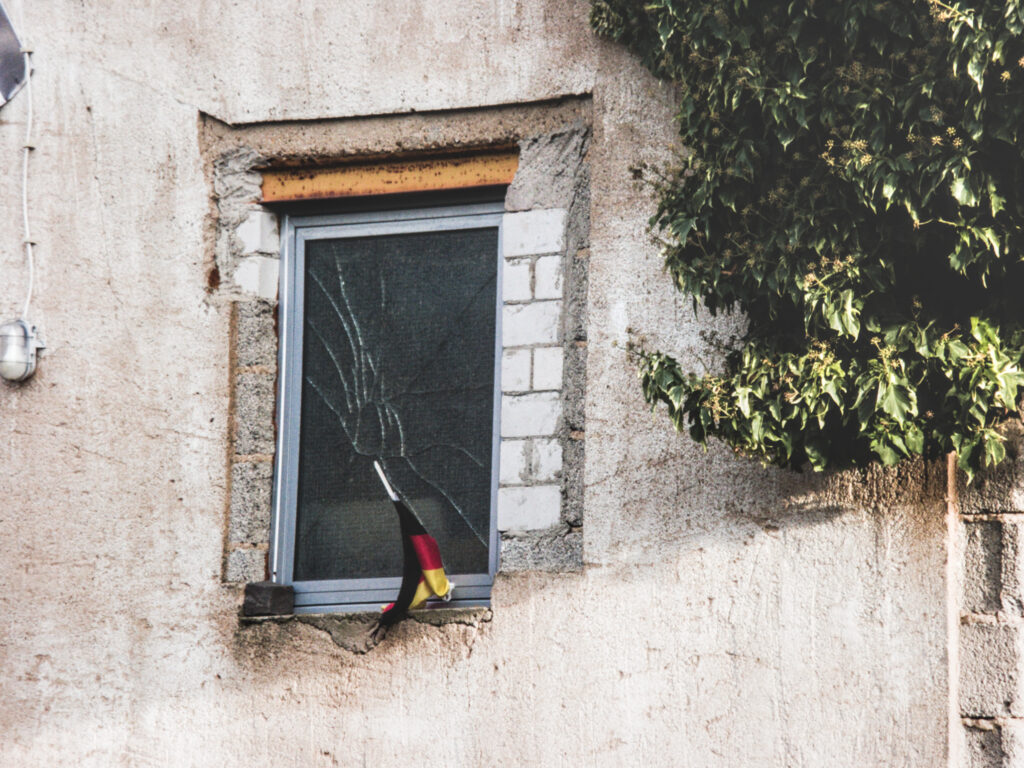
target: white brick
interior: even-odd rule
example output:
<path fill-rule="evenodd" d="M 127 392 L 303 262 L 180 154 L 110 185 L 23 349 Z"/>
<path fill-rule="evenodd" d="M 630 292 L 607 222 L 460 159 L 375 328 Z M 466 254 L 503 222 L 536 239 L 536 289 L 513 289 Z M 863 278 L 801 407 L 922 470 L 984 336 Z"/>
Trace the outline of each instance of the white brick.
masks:
<path fill-rule="evenodd" d="M 502 391 L 509 392 L 522 392 L 530 389 L 530 377 L 531 355 L 530 350 L 505 350 L 502 355 L 501 382 Z"/>
<path fill-rule="evenodd" d="M 561 347 L 549 347 L 545 348 L 538 348 L 533 350 L 533 384 L 532 389 L 540 391 L 545 390 L 558 390 L 562 388 L 563 360 L 564 354 Z"/>
<path fill-rule="evenodd" d="M 530 440 L 502 440 L 500 450 L 500 467 L 499 478 L 501 484 L 520 484 L 529 480 L 529 467 L 532 448 Z"/>
<path fill-rule="evenodd" d="M 504 214 L 502 226 L 502 237 L 504 256 L 508 257 L 554 253 L 560 252 L 563 248 L 565 224 L 568 213 L 563 209 L 549 209 Z"/>
<path fill-rule="evenodd" d="M 277 218 L 273 213 L 262 210 L 253 210 L 248 215 L 246 219 L 234 230 L 242 243 L 244 254 L 259 253 L 279 253 L 280 247 Z"/>
<path fill-rule="evenodd" d="M 560 340 L 560 323 L 561 301 L 544 301 L 517 305 L 508 305 L 503 308 L 502 319 L 502 344 L 506 347 L 540 344 L 557 344 Z"/>
<path fill-rule="evenodd" d="M 250 256 L 241 260 L 233 276 L 234 283 L 243 291 L 271 300 L 275 300 L 278 294 L 279 260 L 262 256 Z"/>
<path fill-rule="evenodd" d="M 554 485 L 528 487 L 500 488 L 498 492 L 498 528 L 503 531 L 512 530 L 532 530 L 548 528 L 559 523 L 560 518 L 561 496 L 559 486 Z"/>
<path fill-rule="evenodd" d="M 530 281 L 530 262 L 525 260 L 506 261 L 503 268 L 502 283 L 502 297 L 504 302 L 521 301 L 530 301 L 532 297 Z"/>
<path fill-rule="evenodd" d="M 537 481 L 550 481 L 560 479 L 563 462 L 562 446 L 557 439 L 536 439 L 532 441 L 533 445 L 532 458 L 533 458 L 531 479 Z"/>
<path fill-rule="evenodd" d="M 506 437 L 546 436 L 555 434 L 560 413 L 559 394 L 554 392 L 519 395 L 506 395 L 502 397 L 501 420 L 501 436 Z"/>
<path fill-rule="evenodd" d="M 549 256 L 538 259 L 535 266 L 535 278 L 534 297 L 538 299 L 557 299 L 562 297 L 562 279 L 563 273 L 561 256 Z"/>

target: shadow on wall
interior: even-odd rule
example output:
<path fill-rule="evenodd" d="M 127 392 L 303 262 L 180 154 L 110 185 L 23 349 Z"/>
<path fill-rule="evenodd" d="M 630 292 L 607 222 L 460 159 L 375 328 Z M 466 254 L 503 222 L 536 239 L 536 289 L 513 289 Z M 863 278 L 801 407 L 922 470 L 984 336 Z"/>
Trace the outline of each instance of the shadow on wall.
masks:
<path fill-rule="evenodd" d="M 589 468 L 586 496 L 587 518 L 584 559 L 587 564 L 654 564 L 712 542 L 740 541 L 760 533 L 871 520 L 900 527 L 900 537 L 934 545 L 937 530 L 945 524 L 946 459 L 906 461 L 894 467 L 871 466 L 863 469 L 817 472 L 800 472 L 768 466 L 738 455 L 722 443 L 711 439 L 706 450 L 685 434 L 676 432 L 660 409 L 651 415 L 636 384 L 614 409 L 629 422 L 625 425 L 590 416 L 587 439 Z"/>

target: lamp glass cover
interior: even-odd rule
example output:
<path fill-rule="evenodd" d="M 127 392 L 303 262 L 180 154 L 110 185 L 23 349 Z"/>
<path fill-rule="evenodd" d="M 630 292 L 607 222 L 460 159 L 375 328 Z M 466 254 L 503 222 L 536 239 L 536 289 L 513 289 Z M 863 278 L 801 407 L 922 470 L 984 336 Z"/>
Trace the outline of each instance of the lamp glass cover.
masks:
<path fill-rule="evenodd" d="M 31 376 L 35 369 L 35 346 L 32 332 L 26 323 L 21 320 L 17 320 L 0 325 L 0 376 L 9 381 L 22 381 Z"/>

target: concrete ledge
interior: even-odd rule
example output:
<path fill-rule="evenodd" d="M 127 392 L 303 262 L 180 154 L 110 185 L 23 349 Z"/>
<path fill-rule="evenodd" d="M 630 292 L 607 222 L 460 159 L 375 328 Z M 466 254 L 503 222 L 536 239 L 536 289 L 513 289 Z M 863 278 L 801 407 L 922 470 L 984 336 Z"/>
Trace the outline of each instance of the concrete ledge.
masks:
<path fill-rule="evenodd" d="M 366 654 L 379 644 L 373 633 L 380 612 L 359 612 L 339 614 L 296 614 L 276 616 L 239 616 L 239 631 L 244 632 L 258 631 L 260 627 L 269 624 L 306 625 L 326 633 L 335 645 L 354 654 Z M 450 608 L 445 607 L 413 611 L 404 621 L 439 627 L 454 625 L 477 627 L 490 622 L 493 617 L 491 609 L 484 607 Z"/>

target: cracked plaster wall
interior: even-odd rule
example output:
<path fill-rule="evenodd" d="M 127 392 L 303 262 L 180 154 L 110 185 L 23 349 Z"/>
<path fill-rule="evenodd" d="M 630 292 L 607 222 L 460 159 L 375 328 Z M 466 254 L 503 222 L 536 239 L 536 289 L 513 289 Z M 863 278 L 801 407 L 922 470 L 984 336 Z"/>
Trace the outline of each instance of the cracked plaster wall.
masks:
<path fill-rule="evenodd" d="M 0 514 L 0 661 L 2 665 L 0 764 L 103 766 L 391 765 L 424 760 L 447 766 L 929 766 L 946 764 L 950 731 L 949 590 L 943 468 L 911 463 L 895 470 L 820 476 L 765 470 L 713 445 L 706 454 L 645 410 L 625 349 L 632 330 L 698 368 L 716 364 L 700 332 L 729 325 L 692 312 L 669 284 L 645 225 L 653 203 L 629 172 L 639 163 L 672 161 L 672 94 L 618 47 L 596 41 L 587 27 L 587 3 L 570 0 L 470 3 L 213 5 L 191 1 L 157 5 L 11 1 L 8 8 L 35 50 L 38 125 L 29 196 L 40 253 L 35 318 L 50 347 L 28 386 L 0 389 L 0 494 L 8 500 Z M 453 110 L 560 97 L 592 92 L 591 192 L 586 380 L 583 571 L 569 573 L 524 572 L 499 578 L 489 619 L 436 626 L 407 621 L 370 654 L 355 654 L 336 643 L 327 629 L 300 622 L 239 625 L 239 590 L 221 583 L 229 500 L 231 301 L 209 291 L 217 245 L 201 114 L 245 122 Z M 432 136 L 430 116 L 408 114 L 399 135 L 375 136 L 374 121 L 298 125 L 293 154 L 314 156 L 340 134 L 386 150 Z M 6 314 L 14 311 L 24 276 L 19 254 L 17 174 L 0 174 L 0 275 Z M 13 166 L 20 149 L 24 99 L 0 109 L 0 156 Z M 501 123 L 509 114 L 497 108 L 481 120 Z M 994 745 L 991 727 L 975 740 Z"/>

